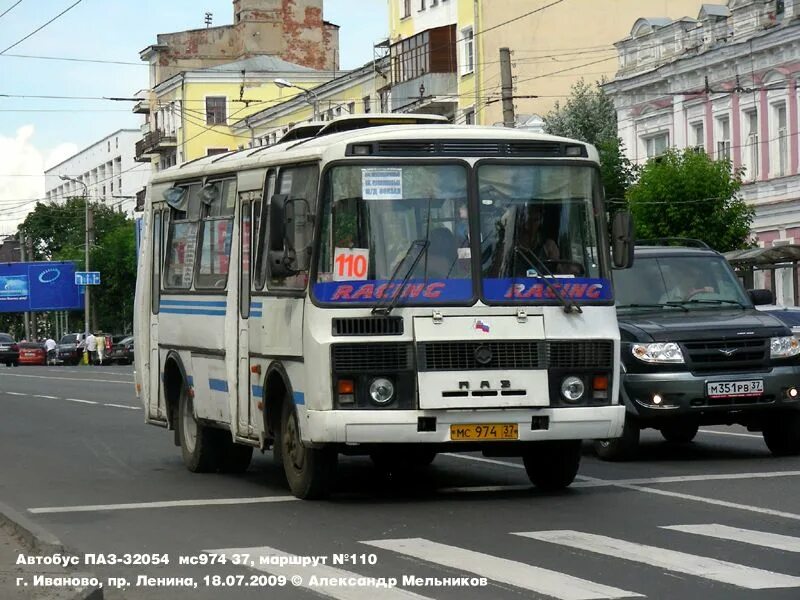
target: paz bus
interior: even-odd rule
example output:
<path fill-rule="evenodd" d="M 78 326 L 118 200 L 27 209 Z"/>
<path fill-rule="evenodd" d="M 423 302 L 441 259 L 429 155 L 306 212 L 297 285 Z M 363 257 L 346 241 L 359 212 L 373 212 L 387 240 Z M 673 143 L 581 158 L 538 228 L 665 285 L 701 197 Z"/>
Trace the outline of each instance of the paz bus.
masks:
<path fill-rule="evenodd" d="M 201 158 L 155 174 L 149 187 L 136 293 L 136 389 L 148 423 L 171 430 L 189 471 L 246 471 L 254 449 L 269 451 L 282 464 L 293 495 L 314 499 L 330 493 L 340 455 L 369 455 L 382 469 L 423 468 L 440 452 L 481 452 L 486 456 L 521 456 L 531 482 L 544 490 L 570 486 L 579 467 L 581 440 L 619 437 L 626 409 L 618 402 L 619 335 L 610 280 L 612 268 L 628 268 L 632 259 L 630 219 L 620 212 L 608 227 L 595 148 L 577 141 L 509 129 L 403 121 L 393 114 L 386 125 L 376 116 L 308 138 Z"/>

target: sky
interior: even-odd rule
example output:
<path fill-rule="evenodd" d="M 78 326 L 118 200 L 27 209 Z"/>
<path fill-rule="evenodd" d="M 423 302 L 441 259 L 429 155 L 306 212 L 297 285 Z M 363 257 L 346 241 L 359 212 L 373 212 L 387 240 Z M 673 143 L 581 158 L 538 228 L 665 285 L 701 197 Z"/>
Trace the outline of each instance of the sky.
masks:
<path fill-rule="evenodd" d="M 45 190 L 43 171 L 118 129 L 140 127 L 144 118 L 131 112 L 132 103 L 90 99 L 36 98 L 31 96 L 130 97 L 148 86 L 148 64 L 139 60 L 139 52 L 156 41 L 156 34 L 204 27 L 205 12 L 212 12 L 214 26 L 233 23 L 233 0 L 79 0 L 75 6 L 31 37 L 4 52 L 8 48 L 74 4 L 77 0 L 0 0 L 0 235 L 14 233 L 18 224 L 33 204 L 21 205 L 26 200 L 43 197 Z M 373 58 L 373 44 L 388 35 L 388 2 L 384 0 L 325 0 L 324 18 L 340 26 L 340 50 L 342 69 L 356 68 Z M 91 59 L 136 64 L 110 64 L 46 59 L 40 57 Z"/>

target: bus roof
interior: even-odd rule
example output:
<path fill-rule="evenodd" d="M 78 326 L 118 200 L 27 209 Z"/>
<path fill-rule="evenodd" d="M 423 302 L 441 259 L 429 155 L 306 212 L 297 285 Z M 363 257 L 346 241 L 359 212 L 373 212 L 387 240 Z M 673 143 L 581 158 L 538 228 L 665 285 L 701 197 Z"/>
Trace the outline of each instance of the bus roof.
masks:
<path fill-rule="evenodd" d="M 267 166 L 323 159 L 329 161 L 347 157 L 347 150 L 353 145 L 365 146 L 385 142 L 401 142 L 385 152 L 372 152 L 357 157 L 366 159 L 375 158 L 448 158 L 489 157 L 510 159 L 517 158 L 564 158 L 564 154 L 559 154 L 554 151 L 565 146 L 586 148 L 582 157 L 599 163 L 598 153 L 593 146 L 571 139 L 514 129 L 468 125 L 390 125 L 349 131 L 254 148 L 250 148 L 196 159 L 154 174 L 153 184 L 232 172 L 249 168 L 263 168 Z M 463 142 L 456 146 L 446 144 L 453 141 Z"/>

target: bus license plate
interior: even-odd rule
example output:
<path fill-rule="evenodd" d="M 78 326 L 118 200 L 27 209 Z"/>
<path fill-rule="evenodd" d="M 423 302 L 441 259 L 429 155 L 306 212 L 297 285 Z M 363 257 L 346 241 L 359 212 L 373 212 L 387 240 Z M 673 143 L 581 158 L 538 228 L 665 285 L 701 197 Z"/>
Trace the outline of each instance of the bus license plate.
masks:
<path fill-rule="evenodd" d="M 707 393 L 709 398 L 747 397 L 748 396 L 754 397 L 763 395 L 763 380 L 743 380 L 745 381 L 712 382 L 707 382 Z"/>
<path fill-rule="evenodd" d="M 451 441 L 473 441 L 496 440 L 515 440 L 519 439 L 518 424 L 452 424 L 450 427 Z"/>

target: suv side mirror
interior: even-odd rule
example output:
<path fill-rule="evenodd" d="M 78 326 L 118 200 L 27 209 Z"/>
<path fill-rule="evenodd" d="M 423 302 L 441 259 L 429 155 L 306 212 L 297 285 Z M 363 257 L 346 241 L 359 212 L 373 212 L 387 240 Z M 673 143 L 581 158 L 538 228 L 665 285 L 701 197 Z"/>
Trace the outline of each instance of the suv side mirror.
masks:
<path fill-rule="evenodd" d="M 767 289 L 752 289 L 747 292 L 753 304 L 757 306 L 762 305 L 767 305 L 774 304 L 774 296 L 771 290 Z"/>
<path fill-rule="evenodd" d="M 634 226 L 631 214 L 627 211 L 619 211 L 614 214 L 612 226 L 612 256 L 614 269 L 625 269 L 629 268 L 633 265 L 634 257 Z"/>

